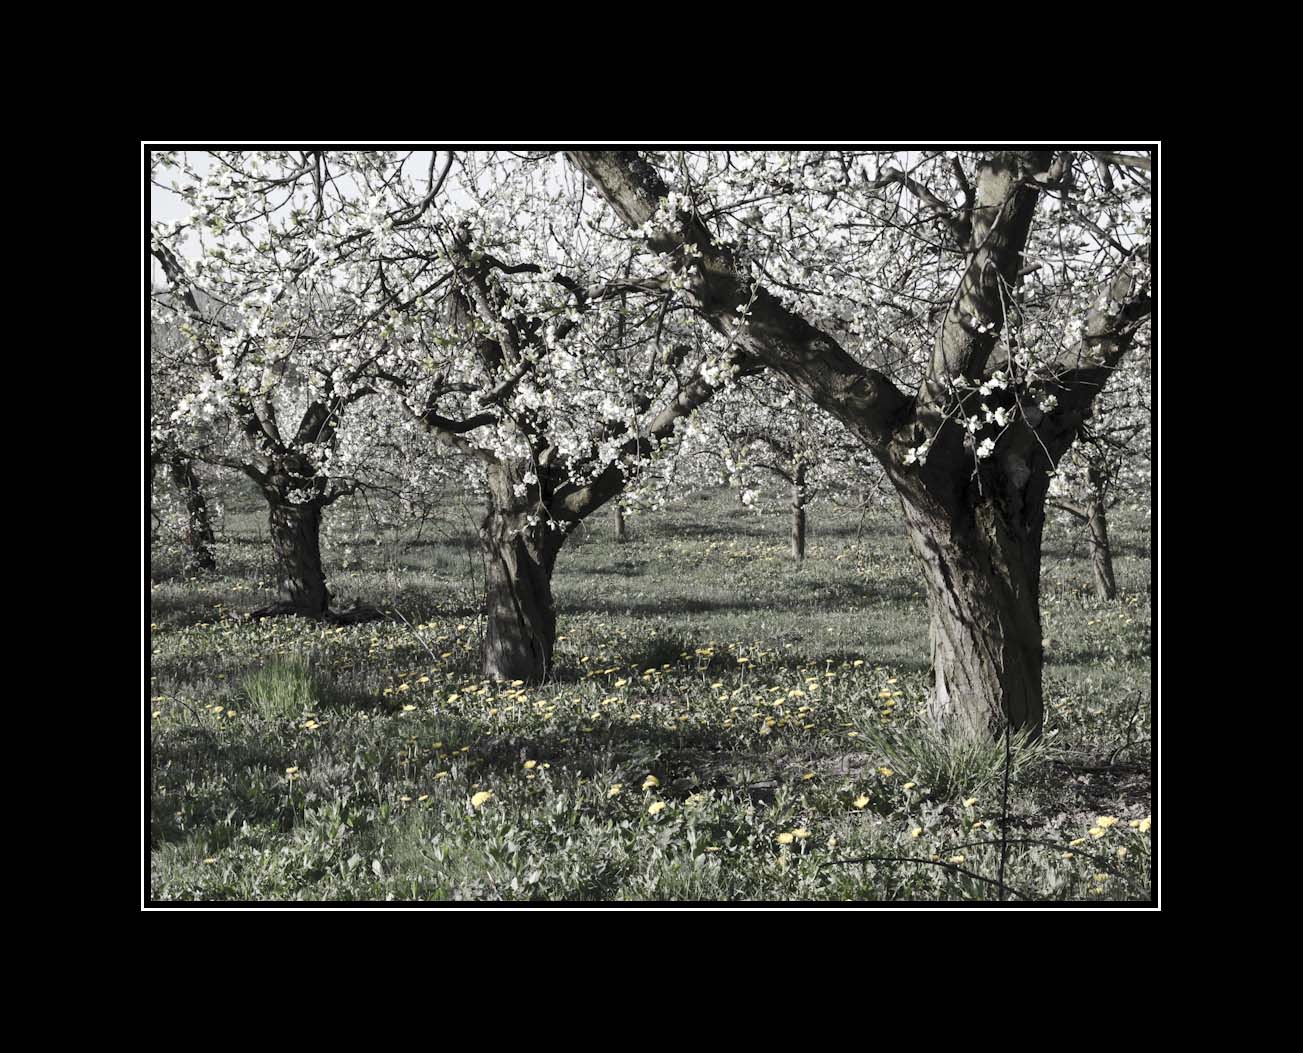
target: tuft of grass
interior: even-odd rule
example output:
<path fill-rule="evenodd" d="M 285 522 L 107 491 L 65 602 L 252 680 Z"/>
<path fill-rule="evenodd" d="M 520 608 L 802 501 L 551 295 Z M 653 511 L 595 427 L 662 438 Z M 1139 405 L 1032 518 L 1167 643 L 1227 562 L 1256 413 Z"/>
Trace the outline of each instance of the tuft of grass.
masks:
<path fill-rule="evenodd" d="M 933 800 L 952 800 L 981 794 L 1001 783 L 1006 765 L 1006 744 L 1003 738 L 996 740 L 963 735 L 935 727 L 922 720 L 892 726 L 867 717 L 856 722 L 865 742 L 886 758 L 891 767 L 916 784 Z M 1009 744 L 1010 778 L 1045 761 L 1047 752 L 1044 740 L 1032 741 L 1026 733 L 1017 733 Z"/>
<path fill-rule="evenodd" d="M 241 686 L 254 713 L 265 719 L 283 719 L 297 716 L 304 712 L 316 711 L 328 697 L 328 685 L 309 658 L 301 655 L 273 656 L 257 670 L 243 678 Z"/>

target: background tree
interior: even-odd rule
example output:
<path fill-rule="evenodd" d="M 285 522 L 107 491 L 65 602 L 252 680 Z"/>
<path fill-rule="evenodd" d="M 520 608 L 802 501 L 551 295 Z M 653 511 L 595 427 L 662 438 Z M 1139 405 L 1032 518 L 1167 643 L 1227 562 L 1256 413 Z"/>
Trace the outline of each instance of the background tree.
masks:
<path fill-rule="evenodd" d="M 209 461 L 238 469 L 253 479 L 266 499 L 281 601 L 254 612 L 255 616 L 290 614 L 345 620 L 375 616 L 368 608 L 333 612 L 319 549 L 323 509 L 353 489 L 347 468 L 336 463 L 342 414 L 359 399 L 373 393 L 369 373 L 383 359 L 383 346 L 362 345 L 359 309 L 373 280 L 341 252 L 332 235 L 355 222 L 353 211 L 333 206 L 316 156 L 214 154 L 211 169 L 204 174 L 166 154 L 153 157 L 156 180 L 172 170 L 181 173 L 174 186 L 193 205 L 189 221 L 154 225 L 151 250 L 161 266 L 169 292 L 155 298 L 156 320 L 173 325 L 189 342 L 188 362 L 172 364 L 180 376 L 194 380 L 194 388 L 180 397 L 171 418 L 174 425 L 223 420 L 234 426 L 243 441 L 205 454 Z M 180 246 L 188 235 L 197 238 L 199 253 L 189 256 Z M 314 193 L 300 192 L 298 179 L 314 176 Z"/>

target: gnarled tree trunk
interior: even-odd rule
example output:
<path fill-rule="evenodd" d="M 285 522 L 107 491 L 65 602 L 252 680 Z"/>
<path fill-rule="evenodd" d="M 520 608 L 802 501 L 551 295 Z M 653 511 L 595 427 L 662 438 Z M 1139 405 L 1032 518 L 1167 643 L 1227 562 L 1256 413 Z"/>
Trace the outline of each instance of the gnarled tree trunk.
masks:
<path fill-rule="evenodd" d="M 192 464 L 188 459 L 182 458 L 170 462 L 169 467 L 173 481 L 185 500 L 187 511 L 187 523 L 184 540 L 189 552 L 189 569 L 193 571 L 210 571 L 215 569 L 215 540 L 207 503 Z"/>
<path fill-rule="evenodd" d="M 332 597 L 327 585 L 320 554 L 320 527 L 324 502 L 316 499 L 303 503 L 293 503 L 276 494 L 268 493 L 270 533 L 276 568 L 277 584 L 283 598 L 278 603 L 254 612 L 255 617 L 276 614 L 295 614 L 318 618 L 327 618 Z"/>
<path fill-rule="evenodd" d="M 998 736 L 1009 728 L 1039 736 L 1043 718 L 1041 678 L 1043 660 L 1039 586 L 1046 481 L 1042 475 L 1016 474 L 1021 486 L 984 469 L 981 479 L 985 492 L 978 492 L 978 480 L 971 480 L 949 495 L 929 492 L 917 476 L 896 476 L 911 544 L 923 567 L 928 601 L 934 687 L 928 710 L 934 724 L 963 736 Z"/>
<path fill-rule="evenodd" d="M 556 615 L 551 586 L 552 572 L 566 533 L 549 529 L 532 488 L 522 497 L 514 492 L 522 473 L 499 463 L 488 468 L 488 506 L 479 534 L 485 562 L 487 622 L 482 655 L 482 671 L 484 676 L 500 680 L 542 681 L 551 669 L 556 635 Z"/>

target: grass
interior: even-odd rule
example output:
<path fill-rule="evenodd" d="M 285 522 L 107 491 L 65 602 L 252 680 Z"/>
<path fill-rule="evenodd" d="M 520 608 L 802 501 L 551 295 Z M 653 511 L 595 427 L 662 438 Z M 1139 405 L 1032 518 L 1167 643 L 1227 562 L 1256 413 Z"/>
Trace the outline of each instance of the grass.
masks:
<path fill-rule="evenodd" d="M 307 712 L 319 709 L 328 695 L 329 688 L 309 658 L 300 655 L 276 656 L 241 679 L 241 687 L 248 700 L 250 710 L 262 719 L 271 720 L 295 717 Z"/>
<path fill-rule="evenodd" d="M 180 552 L 165 543 L 153 552 L 150 724 L 151 898 L 213 900 L 456 900 L 993 901 L 999 849 L 991 845 L 1002 802 L 991 755 L 957 756 L 930 739 L 921 718 L 927 687 L 927 615 L 913 560 L 894 511 L 876 511 L 862 525 L 826 506 L 812 509 L 806 564 L 789 562 L 784 516 L 743 511 L 729 494 L 717 491 L 629 521 L 632 541 L 617 546 L 608 515 L 583 527 L 561 553 L 554 582 L 560 620 L 555 679 L 542 687 L 487 683 L 479 677 L 478 565 L 473 510 L 461 506 L 414 538 L 373 528 L 358 509 L 334 508 L 323 547 L 334 593 L 400 609 L 406 619 L 343 627 L 283 618 L 252 623 L 235 615 L 272 599 L 265 521 L 255 502 L 229 494 L 217 575 L 186 579 Z M 1088 554 L 1072 526 L 1050 525 L 1042 595 L 1046 653 L 1046 745 L 1023 754 L 1010 791 L 1009 887 L 1040 901 L 1148 900 L 1150 695 L 1148 519 L 1132 513 L 1109 523 L 1119 545 L 1117 602 L 1093 599 Z"/>

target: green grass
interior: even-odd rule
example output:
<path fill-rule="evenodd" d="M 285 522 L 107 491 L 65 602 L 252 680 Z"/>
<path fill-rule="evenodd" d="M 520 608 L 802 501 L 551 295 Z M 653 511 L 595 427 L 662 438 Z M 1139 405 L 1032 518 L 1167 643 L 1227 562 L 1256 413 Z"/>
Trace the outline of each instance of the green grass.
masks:
<path fill-rule="evenodd" d="M 329 688 L 309 658 L 299 655 L 283 656 L 273 655 L 269 660 L 242 679 L 241 687 L 248 700 L 249 708 L 256 716 L 269 720 L 288 718 L 319 709 L 328 695 Z"/>
<path fill-rule="evenodd" d="M 1000 790 L 989 755 L 958 758 L 930 739 L 921 718 L 927 687 L 927 616 L 917 573 L 896 514 L 880 510 L 861 524 L 826 505 L 812 508 L 807 562 L 790 563 L 783 515 L 750 513 L 721 491 L 630 520 L 631 542 L 617 546 L 608 514 L 582 528 L 561 553 L 554 582 L 560 621 L 555 680 L 539 688 L 486 683 L 478 675 L 480 573 L 472 509 L 461 506 L 411 539 L 371 527 L 358 509 L 335 508 L 324 550 L 334 594 L 397 608 L 408 619 L 336 628 L 287 618 L 251 623 L 234 615 L 272 599 L 265 519 L 255 502 L 230 494 L 217 575 L 186 580 L 175 548 L 155 548 L 150 718 L 151 890 L 152 899 L 486 900 L 993 901 L 995 888 L 960 871 L 995 877 Z M 1150 815 L 1149 521 L 1121 514 L 1109 525 L 1118 545 L 1119 600 L 1095 601 L 1085 540 L 1067 525 L 1047 528 L 1043 597 L 1047 734 L 1044 746 L 1024 755 L 1011 784 L 1008 886 L 1032 898 L 1054 901 L 1148 900 L 1150 834 L 1132 826 Z M 926 862 L 849 862 L 873 855 L 922 859 Z"/>

